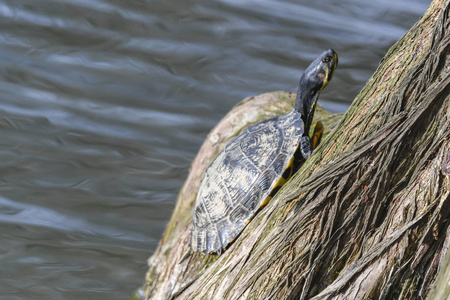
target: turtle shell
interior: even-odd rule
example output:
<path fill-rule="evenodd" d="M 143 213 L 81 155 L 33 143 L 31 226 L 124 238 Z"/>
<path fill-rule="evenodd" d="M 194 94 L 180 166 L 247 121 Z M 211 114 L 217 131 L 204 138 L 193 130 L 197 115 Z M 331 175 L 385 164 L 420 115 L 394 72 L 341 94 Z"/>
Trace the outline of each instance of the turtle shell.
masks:
<path fill-rule="evenodd" d="M 195 252 L 201 252 L 205 253 L 220 252 L 239 234 L 261 206 L 267 203 L 271 196 L 271 191 L 278 185 L 280 180 L 284 182 L 282 175 L 288 167 L 292 165 L 293 158 L 305 128 L 300 114 L 294 109 L 287 114 L 258 123 L 245 130 L 229 143 L 208 168 L 201 183 L 194 210 L 193 219 L 193 227 L 191 237 L 191 249 Z"/>

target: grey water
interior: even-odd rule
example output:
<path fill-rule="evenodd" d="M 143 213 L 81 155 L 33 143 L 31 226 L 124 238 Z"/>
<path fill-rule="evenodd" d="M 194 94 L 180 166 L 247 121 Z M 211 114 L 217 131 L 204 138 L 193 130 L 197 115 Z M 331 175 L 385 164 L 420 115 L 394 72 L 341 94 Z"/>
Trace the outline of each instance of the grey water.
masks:
<path fill-rule="evenodd" d="M 147 259 L 154 251 L 169 219 L 179 190 L 188 173 L 190 164 L 208 132 L 233 106 L 245 97 L 274 90 L 295 91 L 301 73 L 314 58 L 324 50 L 332 47 L 339 55 L 339 66 L 332 81 L 318 100 L 327 110 L 344 113 L 387 51 L 424 13 L 430 2 L 425 0 L 369 1 L 344 0 L 314 1 L 271 0 L 251 1 L 223 0 L 216 1 L 74 0 L 0 0 L 0 299 L 128 299 L 144 281 Z"/>

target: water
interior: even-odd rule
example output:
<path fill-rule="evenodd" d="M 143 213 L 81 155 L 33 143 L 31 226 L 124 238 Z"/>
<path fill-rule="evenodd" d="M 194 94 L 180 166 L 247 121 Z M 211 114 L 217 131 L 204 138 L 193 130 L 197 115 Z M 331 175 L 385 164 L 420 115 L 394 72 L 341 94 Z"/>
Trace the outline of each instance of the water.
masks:
<path fill-rule="evenodd" d="M 155 249 L 172 211 L 177 193 L 186 177 L 190 164 L 207 133 L 231 107 L 245 97 L 273 90 L 295 91 L 302 70 L 322 51 L 331 47 L 338 52 L 340 63 L 333 80 L 321 97 L 320 102 L 327 110 L 343 113 L 372 73 L 385 53 L 418 19 L 428 7 L 429 1 L 420 0 L 332 1 L 240 1 L 232 0 L 209 2 L 204 1 L 34 0 L 1 0 L 0 8 L 0 299 L 126 299 L 143 283 L 147 259 Z"/>

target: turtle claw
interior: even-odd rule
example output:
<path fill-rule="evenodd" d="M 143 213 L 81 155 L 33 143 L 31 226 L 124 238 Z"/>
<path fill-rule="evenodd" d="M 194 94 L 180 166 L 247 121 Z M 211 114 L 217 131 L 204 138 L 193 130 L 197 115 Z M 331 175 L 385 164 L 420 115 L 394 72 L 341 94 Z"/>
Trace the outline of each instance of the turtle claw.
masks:
<path fill-rule="evenodd" d="M 310 139 L 309 136 L 304 136 L 301 138 L 300 145 L 300 150 L 301 154 L 305 160 L 309 158 L 312 152 Z"/>
<path fill-rule="evenodd" d="M 324 131 L 324 127 L 321 121 L 318 121 L 315 126 L 312 138 L 311 140 L 307 135 L 303 136 L 300 142 L 300 151 L 304 159 L 308 159 L 314 150 L 319 144 L 321 140 Z"/>

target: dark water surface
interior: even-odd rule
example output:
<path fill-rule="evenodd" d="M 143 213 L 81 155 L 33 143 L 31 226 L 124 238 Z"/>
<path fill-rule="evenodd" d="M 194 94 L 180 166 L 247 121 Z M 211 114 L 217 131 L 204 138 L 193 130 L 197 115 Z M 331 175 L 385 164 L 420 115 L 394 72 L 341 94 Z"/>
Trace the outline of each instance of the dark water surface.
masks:
<path fill-rule="evenodd" d="M 143 283 L 147 259 L 154 251 L 172 211 L 177 193 L 186 177 L 190 164 L 207 133 L 231 107 L 245 97 L 273 90 L 295 91 L 302 70 L 322 51 L 331 47 L 340 55 L 339 67 L 333 80 L 319 101 L 327 110 L 344 112 L 376 67 L 382 56 L 418 19 L 430 4 L 426 0 L 324 1 L 195 1 L 53 0 L 1 0 L 0 8 L 0 299 L 126 299 Z"/>

